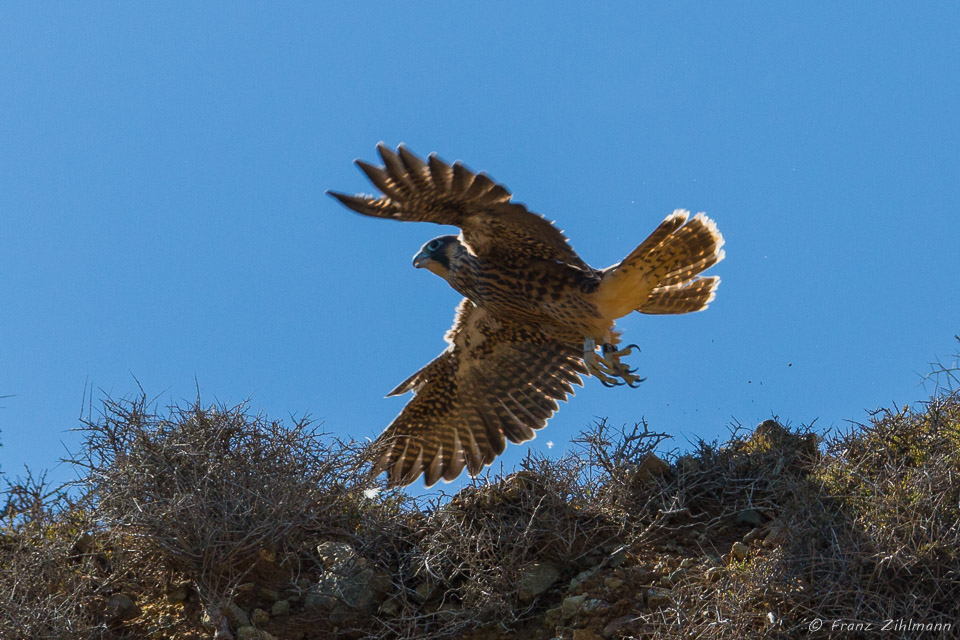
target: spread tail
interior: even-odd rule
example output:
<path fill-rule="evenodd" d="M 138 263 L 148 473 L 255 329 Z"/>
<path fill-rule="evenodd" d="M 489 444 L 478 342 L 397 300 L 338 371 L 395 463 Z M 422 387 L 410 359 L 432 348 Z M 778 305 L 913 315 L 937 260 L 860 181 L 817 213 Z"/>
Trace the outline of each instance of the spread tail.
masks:
<path fill-rule="evenodd" d="M 688 221 L 689 211 L 677 210 L 663 221 L 652 234 L 618 264 L 606 269 L 597 296 L 598 307 L 605 318 L 619 318 L 635 310 L 646 314 L 679 314 L 704 310 L 714 298 L 720 280 L 718 276 L 702 277 L 698 275 L 724 258 L 723 246 L 724 240 L 713 221 L 700 212 Z"/>

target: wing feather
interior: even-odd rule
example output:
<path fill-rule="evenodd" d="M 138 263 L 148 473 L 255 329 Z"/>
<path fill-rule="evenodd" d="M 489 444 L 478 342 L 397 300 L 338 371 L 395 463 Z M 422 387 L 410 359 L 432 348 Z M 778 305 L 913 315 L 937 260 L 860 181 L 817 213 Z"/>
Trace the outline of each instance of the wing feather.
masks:
<path fill-rule="evenodd" d="M 450 166 L 438 159 L 437 154 L 431 154 L 428 158 L 428 164 L 432 181 L 440 193 L 448 193 L 452 189 L 451 184 L 453 172 Z"/>
<path fill-rule="evenodd" d="M 403 163 L 396 153 L 395 153 L 382 144 L 378 146 L 378 151 L 384 163 L 387 172 L 394 181 L 403 186 L 404 191 L 410 192 L 413 186 Z"/>
<path fill-rule="evenodd" d="M 549 221 L 520 204 L 511 202 L 511 192 L 483 173 L 474 173 L 459 162 L 449 165 L 431 154 L 426 163 L 401 144 L 395 152 L 381 143 L 378 148 L 384 167 L 375 167 L 358 159 L 357 164 L 383 196 L 354 196 L 333 192 L 327 192 L 347 207 L 363 215 L 407 221 L 424 221 L 460 227 L 463 233 L 463 241 L 476 255 L 493 259 L 513 261 L 528 259 L 560 261 L 586 271 L 591 270 L 572 249 L 562 232 Z"/>
<path fill-rule="evenodd" d="M 392 394 L 414 391 L 414 396 L 373 445 L 379 456 L 374 466 L 376 473 L 387 471 L 389 486 L 408 485 L 422 475 L 427 487 L 441 479 L 449 481 L 456 478 L 465 467 L 472 476 L 478 474 L 505 449 L 507 441 L 518 443 L 532 439 L 558 408 L 557 402 L 566 399 L 583 370 L 576 345 L 565 343 L 543 330 L 494 317 L 465 298 L 458 307 L 454 324 L 446 336 L 451 345 L 436 358 L 397 387 Z"/>
<path fill-rule="evenodd" d="M 475 175 L 460 162 L 455 162 L 452 167 L 452 174 L 453 176 L 451 188 L 452 195 L 462 197 L 468 189 L 472 183 Z"/>
<path fill-rule="evenodd" d="M 363 172 L 375 187 L 381 191 L 388 198 L 395 198 L 402 195 L 399 186 L 384 168 L 378 167 L 357 159 L 356 164 Z"/>
<path fill-rule="evenodd" d="M 398 148 L 399 156 L 411 184 L 412 184 L 415 191 L 427 191 L 437 189 L 440 185 L 434 186 L 432 182 L 432 177 L 428 171 L 425 163 L 401 144 Z"/>
<path fill-rule="evenodd" d="M 446 461 L 446 468 L 443 472 L 443 479 L 449 482 L 457 478 L 464 468 L 466 464 L 466 460 L 459 437 L 459 431 L 454 429 L 451 444 L 450 454 Z"/>

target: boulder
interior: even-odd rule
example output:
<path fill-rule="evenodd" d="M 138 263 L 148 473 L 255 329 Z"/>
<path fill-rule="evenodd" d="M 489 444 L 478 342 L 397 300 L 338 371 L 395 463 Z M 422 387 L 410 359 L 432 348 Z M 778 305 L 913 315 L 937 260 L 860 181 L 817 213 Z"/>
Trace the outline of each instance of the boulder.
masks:
<path fill-rule="evenodd" d="M 560 578 L 560 568 L 552 562 L 532 562 L 520 569 L 518 583 L 519 583 L 518 596 L 522 602 L 529 602 L 547 590 Z"/>
<path fill-rule="evenodd" d="M 123 621 L 128 620 L 138 615 L 139 609 L 132 598 L 124 594 L 114 594 L 109 599 L 106 606 L 106 617 L 112 621 Z"/>
<path fill-rule="evenodd" d="M 343 569 L 355 556 L 355 552 L 352 546 L 346 543 L 329 541 L 318 544 L 317 552 L 325 569 L 336 571 Z"/>

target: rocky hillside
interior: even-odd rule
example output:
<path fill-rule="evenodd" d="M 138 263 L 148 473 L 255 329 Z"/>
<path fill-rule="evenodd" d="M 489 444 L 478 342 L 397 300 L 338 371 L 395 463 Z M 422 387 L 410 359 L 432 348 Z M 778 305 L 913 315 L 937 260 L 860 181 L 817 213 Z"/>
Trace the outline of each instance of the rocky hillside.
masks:
<path fill-rule="evenodd" d="M 366 478 L 362 446 L 330 439 L 306 421 L 285 426 L 237 408 L 193 406 L 158 415 L 140 400 L 105 403 L 101 418 L 84 425 L 86 444 L 74 461 L 85 480 L 73 487 L 48 487 L 42 478 L 10 479 L 0 531 L 0 638 L 238 638 L 242 639 L 411 638 L 535 639 L 819 637 L 876 630 L 890 619 L 895 637 L 956 637 L 960 616 L 960 396 L 942 393 L 922 406 L 879 412 L 870 422 L 829 438 L 769 421 L 682 455 L 653 455 L 665 437 L 642 424 L 620 429 L 601 422 L 579 436 L 575 453 L 555 462 L 530 455 L 514 475 L 479 480 L 453 497 L 418 501 Z"/>

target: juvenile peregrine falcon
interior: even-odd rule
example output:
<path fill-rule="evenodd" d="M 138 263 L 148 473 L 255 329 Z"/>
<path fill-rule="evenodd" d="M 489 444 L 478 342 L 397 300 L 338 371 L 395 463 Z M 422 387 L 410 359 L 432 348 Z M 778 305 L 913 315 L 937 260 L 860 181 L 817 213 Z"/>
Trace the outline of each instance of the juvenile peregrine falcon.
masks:
<path fill-rule="evenodd" d="M 448 346 L 440 355 L 393 390 L 391 396 L 413 391 L 415 395 L 375 442 L 375 473 L 387 472 L 389 486 L 409 485 L 422 474 L 428 487 L 441 478 L 453 481 L 465 468 L 474 476 L 504 451 L 507 440 L 517 444 L 532 439 L 572 391 L 583 374 L 596 376 L 604 385 L 637 385 L 643 380 L 619 360 L 637 345 L 620 348 L 614 320 L 635 311 L 650 314 L 679 314 L 703 310 L 714 297 L 720 278 L 697 276 L 724 258 L 722 237 L 714 222 L 701 213 L 690 219 L 687 211 L 676 210 L 621 262 L 604 269 L 593 269 L 576 255 L 561 231 L 541 216 L 512 201 L 510 192 L 483 173 L 473 173 L 458 162 L 450 166 L 431 154 L 426 163 L 401 145 L 395 153 L 381 144 L 377 147 L 385 167 L 376 167 L 357 159 L 356 163 L 383 195 L 376 198 L 328 192 L 347 207 L 363 215 L 406 221 L 423 221 L 460 227 L 460 236 L 444 235 L 427 242 L 414 258 L 413 265 L 439 275 L 464 297 L 457 308 L 453 327 L 444 335 Z"/>

